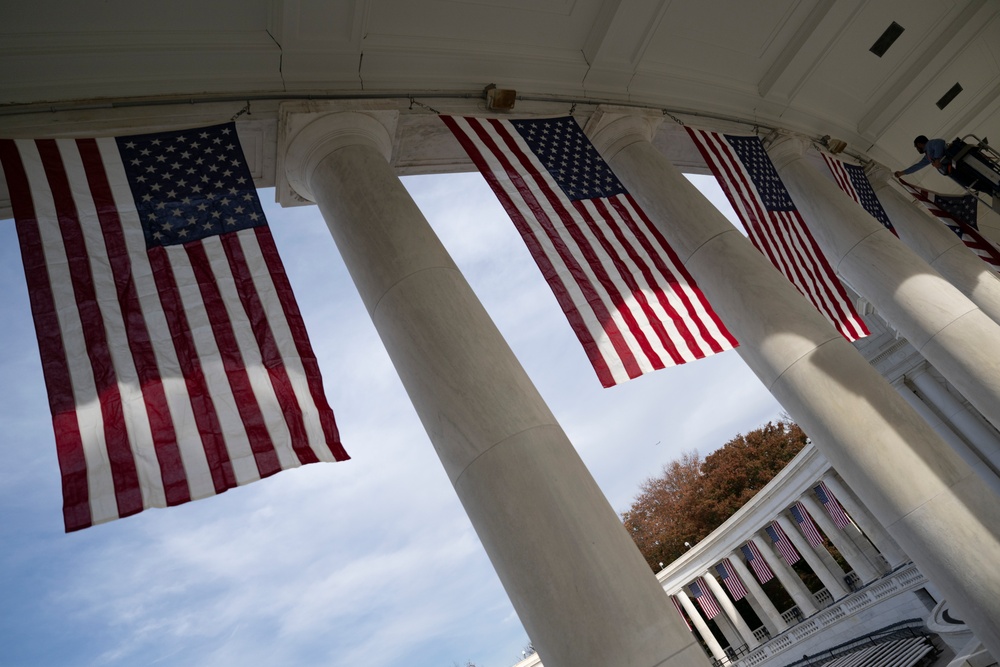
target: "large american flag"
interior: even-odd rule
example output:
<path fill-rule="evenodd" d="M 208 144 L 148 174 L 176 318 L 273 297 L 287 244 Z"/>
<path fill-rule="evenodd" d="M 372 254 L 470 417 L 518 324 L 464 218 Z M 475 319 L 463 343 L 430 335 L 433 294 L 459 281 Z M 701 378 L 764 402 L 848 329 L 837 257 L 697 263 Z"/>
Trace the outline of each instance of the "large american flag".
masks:
<path fill-rule="evenodd" d="M 824 482 L 813 488 L 818 498 L 838 528 L 843 529 L 849 526 L 852 522 L 842 507 L 840 503 Z"/>
<path fill-rule="evenodd" d="M 853 341 L 869 335 L 867 327 L 856 311 L 839 279 L 806 226 L 772 164 L 758 137 L 728 135 L 687 127 L 688 132 L 723 189 L 745 228 L 752 243 L 848 340 Z"/>
<path fill-rule="evenodd" d="M 765 583 L 773 578 L 774 574 L 765 560 L 759 549 L 752 540 L 741 547 L 741 551 L 746 559 L 748 564 L 761 584 Z"/>
<path fill-rule="evenodd" d="M 584 348 L 604 387 L 612 386 L 651 371 L 697 359 L 735 347 L 738 343 L 719 319 L 671 247 L 607 166 L 572 117 L 520 120 L 442 117 L 489 183 L 519 231 Z"/>
<path fill-rule="evenodd" d="M 824 544 L 824 539 L 818 530 L 812 518 L 805 507 L 801 502 L 796 502 L 790 509 L 791 514 L 806 538 L 809 544 L 814 547 L 820 547 Z"/>
<path fill-rule="evenodd" d="M 260 205 L 232 123 L 207 128 L 113 138 L 42 140 L 0 140 L 0 158 L 10 190 L 52 415 L 62 479 L 66 531 L 72 531 L 155 507 L 171 506 L 218 493 L 304 463 L 346 459 L 305 328 Z"/>
<path fill-rule="evenodd" d="M 747 590 L 732 565 L 727 558 L 716 565 L 716 569 L 724 586 L 730 593 L 735 602 L 747 596 Z"/>
<path fill-rule="evenodd" d="M 1000 248 L 979 232 L 977 223 L 978 199 L 973 195 L 944 195 L 921 188 L 900 179 L 900 184 L 923 204 L 929 212 L 961 238 L 964 244 L 996 271 L 1000 271 Z"/>
<path fill-rule="evenodd" d="M 882 225 L 894 234 L 898 235 L 880 202 L 861 166 L 845 162 L 824 152 L 822 155 L 838 186 Z"/>
<path fill-rule="evenodd" d="M 712 593 L 708 588 L 700 577 L 697 581 L 693 582 L 689 585 L 692 594 L 695 598 L 706 617 L 709 621 L 722 612 L 720 606 Z"/>
<path fill-rule="evenodd" d="M 799 561 L 802 558 L 781 527 L 777 522 L 773 522 L 764 528 L 772 542 L 779 552 L 783 560 L 790 566 Z"/>

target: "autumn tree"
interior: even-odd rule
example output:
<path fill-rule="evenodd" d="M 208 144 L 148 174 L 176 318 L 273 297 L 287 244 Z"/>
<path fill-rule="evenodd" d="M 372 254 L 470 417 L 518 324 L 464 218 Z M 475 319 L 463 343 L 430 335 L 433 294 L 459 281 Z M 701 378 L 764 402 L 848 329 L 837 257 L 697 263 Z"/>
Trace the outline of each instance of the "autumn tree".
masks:
<path fill-rule="evenodd" d="M 665 465 L 661 476 L 645 480 L 640 486 L 640 492 L 629 509 L 622 514 L 624 524 L 649 565 L 655 572 L 684 553 L 686 542 L 693 544 L 707 536 L 747 502 L 783 468 L 805 446 L 806 436 L 797 425 L 781 419 L 744 434 L 738 435 L 701 461 L 697 451 L 689 452 Z"/>

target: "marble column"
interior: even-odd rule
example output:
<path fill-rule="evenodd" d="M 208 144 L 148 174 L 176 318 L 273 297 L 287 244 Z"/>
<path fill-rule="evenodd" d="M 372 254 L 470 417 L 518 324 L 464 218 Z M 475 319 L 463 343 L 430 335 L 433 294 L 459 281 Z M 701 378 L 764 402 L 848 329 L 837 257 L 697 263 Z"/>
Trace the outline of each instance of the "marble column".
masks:
<path fill-rule="evenodd" d="M 837 549 L 861 581 L 866 584 L 878 578 L 880 574 L 878 570 L 857 547 L 833 522 L 819 501 L 814 498 L 811 493 L 807 493 L 799 499 L 806 508 L 815 522 Z"/>
<path fill-rule="evenodd" d="M 705 665 L 707 661 L 553 415 L 388 162 L 396 111 L 346 112 L 314 111 L 323 105 L 314 102 L 305 113 L 283 112 L 279 123 L 288 139 L 281 157 L 290 187 L 303 199 L 317 203 L 413 405 L 525 629 L 549 667 L 597 667 L 624 662 L 642 667 Z"/>
<path fill-rule="evenodd" d="M 805 159 L 806 144 L 797 137 L 783 135 L 767 148 L 777 171 L 811 232 L 837 273 L 865 298 L 994 425 L 1000 425 L 1000 354 L 1000 326 L 917 255 L 903 244 Z"/>
<path fill-rule="evenodd" d="M 701 576 L 701 580 L 705 582 L 712 593 L 718 601 L 723 612 L 739 634 L 742 642 L 752 649 L 759 645 L 759 641 L 753 636 L 753 632 L 735 606 L 723 587 L 710 571 L 705 571 Z"/>
<path fill-rule="evenodd" d="M 996 322 L 1000 322 L 1000 279 L 994 270 L 966 247 L 962 240 L 943 223 L 935 219 L 917 199 L 893 185 L 891 172 L 881 165 L 876 165 L 868 170 L 869 179 L 878 198 L 902 241 Z"/>
<path fill-rule="evenodd" d="M 756 545 L 775 576 L 795 603 L 804 617 L 809 617 L 818 611 L 814 598 L 795 570 L 785 562 L 775 550 L 774 546 L 769 539 L 764 540 L 755 536 L 752 539 Z"/>
<path fill-rule="evenodd" d="M 833 572 L 827 563 L 823 561 L 806 539 L 795 522 L 783 514 L 778 514 L 776 520 L 805 561 L 820 580 L 835 601 L 847 595 L 849 591 L 843 580 L 844 573 L 834 560 L 833 564 L 837 566 L 837 571 Z"/>
<path fill-rule="evenodd" d="M 727 655 L 709 628 L 705 620 L 693 602 L 683 589 L 673 594 L 679 601 L 701 637 L 714 657 L 719 660 L 724 659 Z"/>
<path fill-rule="evenodd" d="M 928 371 L 925 366 L 914 372 L 906 374 L 906 379 L 912 382 L 925 396 L 933 407 L 939 411 L 973 446 L 982 457 L 989 468 L 996 474 L 1000 461 L 1000 443 L 994 430 L 982 422 L 935 378 Z"/>
<path fill-rule="evenodd" d="M 962 458 L 971 468 L 977 472 L 992 489 L 1000 496 L 1000 478 L 995 467 L 978 451 L 952 429 L 951 425 L 943 421 L 929 404 L 915 393 L 906 383 L 907 376 L 903 378 L 897 383 L 892 383 L 900 394 Z M 937 383 L 935 379 L 929 377 L 923 369 L 916 372 L 923 378 L 928 378 L 930 382 Z M 935 405 L 943 413 L 947 412 Z M 961 406 L 964 413 L 964 406 Z"/>
<path fill-rule="evenodd" d="M 781 613 L 775 606 L 744 562 L 744 557 L 741 551 L 737 550 L 732 553 L 728 559 L 748 592 L 748 602 L 764 623 L 772 637 L 782 632 L 790 626 L 781 617 Z"/>
<path fill-rule="evenodd" d="M 824 476 L 823 480 L 834 496 L 862 532 L 864 537 L 870 540 L 889 564 L 892 569 L 912 560 L 885 530 L 874 515 L 862 504 L 856 500 L 853 494 L 833 474 Z"/>
<path fill-rule="evenodd" d="M 719 315 L 740 342 L 738 353 L 812 439 L 838 472 L 848 481 L 929 578 L 935 581 L 957 612 L 964 614 L 977 636 L 996 654 L 1000 656 L 1000 588 L 995 562 L 1000 562 L 1000 503 L 987 485 L 937 435 L 845 339 L 822 317 L 650 142 L 657 119 L 639 112 L 603 107 L 592 117 L 587 128 L 605 159 L 671 245 Z M 1000 359 L 984 340 L 962 338 L 961 344 L 979 349 L 986 367 L 1000 363 Z M 956 346 L 947 329 L 922 345 L 947 350 Z M 972 306 L 977 331 L 993 322 Z M 930 279 L 931 286 L 944 290 L 945 280 Z M 926 281 L 916 274 L 911 279 L 920 286 Z M 892 242 L 901 252 L 907 249 L 893 237 Z M 969 301 L 950 287 L 958 300 Z"/>

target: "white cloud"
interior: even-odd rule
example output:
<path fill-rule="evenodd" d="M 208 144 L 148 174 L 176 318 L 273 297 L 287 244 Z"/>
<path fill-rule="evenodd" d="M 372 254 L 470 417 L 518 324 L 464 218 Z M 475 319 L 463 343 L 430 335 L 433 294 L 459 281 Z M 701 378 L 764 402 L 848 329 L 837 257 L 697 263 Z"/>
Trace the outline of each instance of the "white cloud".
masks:
<path fill-rule="evenodd" d="M 0 373 L 9 389 L 0 410 L 10 466 L 0 471 L 0 506 L 10 520 L 0 527 L 0 585 L 5 591 L 0 629 L 11 664 L 137 665 L 296 665 L 445 667 L 471 659 L 483 667 L 505 667 L 516 661 L 527 639 L 435 455 L 316 208 L 278 210 L 270 206 L 272 226 L 319 359 L 350 462 L 308 466 L 190 505 L 154 511 L 67 536 L 61 535 L 56 461 L 26 297 L 10 223 L 0 230 L 0 313 L 9 324 L 0 347 Z M 705 454 L 734 434 L 773 416 L 778 408 L 733 352 L 642 378 L 610 390 L 603 389 L 509 220 L 477 174 L 406 180 L 423 210 L 570 436 L 616 510 L 624 509 L 642 481 L 681 451 L 696 447 Z"/>

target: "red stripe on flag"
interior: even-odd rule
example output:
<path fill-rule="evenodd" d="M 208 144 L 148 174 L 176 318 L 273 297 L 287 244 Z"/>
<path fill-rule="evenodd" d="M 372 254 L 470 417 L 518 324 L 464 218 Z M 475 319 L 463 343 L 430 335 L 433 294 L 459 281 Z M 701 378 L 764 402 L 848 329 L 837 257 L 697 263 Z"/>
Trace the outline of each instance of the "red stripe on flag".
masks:
<path fill-rule="evenodd" d="M 612 204 L 620 213 L 642 245 L 658 270 L 665 276 L 673 277 L 675 273 L 681 276 L 685 285 L 695 294 L 705 312 L 728 344 L 724 348 L 708 330 L 702 318 L 697 315 L 693 304 L 684 290 L 679 288 L 675 292 L 697 324 L 699 334 L 702 340 L 708 344 L 714 354 L 739 346 L 737 340 L 727 329 L 715 311 L 711 307 L 694 280 L 676 253 L 659 230 L 652 222 L 630 194 L 625 196 L 633 210 L 637 212 L 647 232 L 657 241 L 659 247 L 654 249 L 643 232 L 618 197 L 612 198 Z M 674 269 L 667 266 L 660 256 L 661 252 L 667 255 Z"/>
<path fill-rule="evenodd" d="M 134 282 L 130 260 L 118 213 L 96 141 L 92 139 L 81 139 L 76 142 L 88 181 L 102 231 L 111 271 L 114 278 L 120 309 L 123 316 L 127 341 L 133 358 L 145 405 L 167 505 L 175 505 L 190 501 L 191 497 L 176 435 L 153 348 Z"/>
<path fill-rule="evenodd" d="M 36 144 L 53 197 L 82 329 L 101 413 L 106 448 L 113 480 L 119 517 L 129 516 L 143 510 L 143 501 L 136 464 L 129 441 L 118 382 L 107 341 L 105 327 L 96 296 L 92 271 L 73 195 L 58 148 L 54 140 L 37 140 Z"/>
<path fill-rule="evenodd" d="M 651 347 L 645 334 L 621 295 L 597 254 L 561 201 L 516 142 L 501 121 L 489 119 L 489 123 L 502 138 L 509 152 L 533 180 L 535 185 L 542 193 L 582 253 L 604 292 L 608 296 L 642 351 L 656 369 L 664 368 L 663 362 Z M 580 285 L 586 284 L 596 299 L 600 300 L 600 295 L 591 285 L 583 269 L 572 257 L 568 249 L 564 247 L 566 255 L 563 261 L 571 260 L 574 264 L 572 270 Z M 630 378 L 637 377 L 643 373 L 635 361 L 633 353 L 623 342 L 623 349 L 619 353 L 626 365 Z M 543 215 L 538 219 L 554 241 L 558 235 L 548 217 Z M 611 315 L 601 302 L 599 315 L 608 333 Z M 507 175 L 512 178 L 519 173 L 511 167 Z"/>
<path fill-rule="evenodd" d="M 721 134 L 687 128 L 689 134 L 719 182 L 734 208 L 740 216 L 752 242 L 847 339 L 854 340 L 869 335 L 867 327 L 854 310 L 844 288 L 797 211 L 768 212 L 762 205 L 753 184 L 748 181 L 741 162 Z"/>
<path fill-rule="evenodd" d="M 323 387 L 318 362 L 310 344 L 304 322 L 294 297 L 291 286 L 279 256 L 269 227 L 263 226 L 254 229 L 259 245 L 281 305 L 304 371 L 310 393 L 317 410 L 326 445 L 337 461 L 349 460 L 349 456 L 341 444 L 339 434 L 334 415 L 328 403 Z"/>
<path fill-rule="evenodd" d="M 247 263 L 238 234 L 230 233 L 220 237 L 241 303 L 248 316 L 260 352 L 263 365 L 267 371 L 291 438 L 291 444 L 301 464 L 319 462 L 318 458 L 309 445 L 301 408 L 295 395 L 286 368 L 282 359 Z"/>
<path fill-rule="evenodd" d="M 743 222 L 751 241 L 787 279 L 791 282 L 832 322 L 839 320 L 825 299 L 816 297 L 820 289 L 816 276 L 805 263 L 795 262 L 786 232 L 792 231 L 787 223 L 795 220 L 782 220 L 779 214 L 773 217 L 763 208 L 754 194 L 754 185 L 747 180 L 738 159 L 720 137 L 715 144 L 715 137 L 702 132 L 703 142 L 695 141 L 707 162 L 718 167 L 727 177 L 719 180 L 735 210 L 746 212 Z M 734 188 L 729 184 L 738 184 L 740 188 Z M 689 128 L 693 137 L 695 131 Z"/>
<path fill-rule="evenodd" d="M 200 289 L 205 308 L 228 380 L 253 453 L 258 471 L 262 478 L 275 474 L 282 469 L 247 373 L 230 320 L 202 241 L 196 241 L 183 246 L 190 260 L 191 266 Z"/>
<path fill-rule="evenodd" d="M 822 157 L 830 169 L 840 189 L 850 196 L 855 202 L 861 204 L 860 200 L 847 172 L 841 161 L 821 152 Z"/>
<path fill-rule="evenodd" d="M 676 278 L 649 243 L 646 235 L 639 228 L 628 207 L 616 196 L 608 199 L 610 210 L 603 200 L 594 200 L 595 207 L 609 223 L 611 229 L 653 292 L 658 303 L 673 323 L 689 351 L 697 358 L 707 356 L 682 315 L 670 302 L 667 293 L 672 292 L 677 295 L 689 319 L 701 323 L 690 302 Z M 662 343 L 676 365 L 686 362 L 678 351 L 672 336 L 665 330 L 654 312 L 650 316 Z M 648 263 L 639 254 L 634 243 L 643 248 L 660 277 L 655 274 Z M 635 202 L 630 202 L 636 211 L 641 211 Z M 636 286 L 635 291 L 642 291 Z"/>
<path fill-rule="evenodd" d="M 441 116 L 443 120 L 456 136 L 491 187 L 517 228 L 546 279 L 596 371 L 602 386 L 609 387 L 617 384 L 600 350 L 596 340 L 592 337 L 583 318 L 561 280 L 551 279 L 559 274 L 546 254 L 534 232 L 516 205 L 500 184 L 476 146 L 457 125 L 453 117 Z M 470 124 L 487 146 L 496 153 L 496 157 L 509 173 L 509 166 L 491 138 L 484 133 L 469 119 Z M 612 321 L 607 317 L 603 320 L 610 325 L 609 338 L 617 353 L 626 347 Z M 600 300 L 585 284 L 580 286 L 591 303 L 600 308 Z M 522 195 L 532 204 L 533 198 L 526 190 Z M 562 256 L 565 251 L 560 241 L 556 248 Z M 523 183 L 523 179 L 517 174 L 515 183 Z M 537 211 L 541 210 L 534 201 Z"/>
<path fill-rule="evenodd" d="M 185 385 L 215 491 L 221 493 L 238 485 L 212 396 L 202 368 L 172 267 L 165 247 L 159 246 L 147 251 L 161 306 L 166 320 Z"/>
<path fill-rule="evenodd" d="M 13 140 L 0 140 L 0 159 L 9 188 L 22 256 L 29 298 L 39 346 L 43 373 L 52 417 L 62 485 L 64 522 L 67 533 L 92 526 L 86 462 L 81 434 L 76 412 L 68 363 L 47 268 L 31 190 L 17 146 Z"/>
<path fill-rule="evenodd" d="M 624 265 L 615 249 L 582 201 L 574 201 L 573 205 L 602 247 L 606 256 L 611 259 L 621 278 L 635 298 L 657 337 L 661 342 L 675 365 L 683 362 L 683 358 L 656 313 L 652 310 L 645 293 L 638 284 L 630 268 Z M 624 237 L 616 219 L 603 201 L 594 200 L 593 205 L 607 227 L 618 240 L 628 256 L 639 268 L 644 278 L 651 287 L 657 285 L 655 280 L 638 256 L 630 241 Z M 661 302 L 668 315 L 677 326 L 684 340 L 691 345 L 693 340 L 683 323 L 679 319 L 676 312 L 669 304 Z M 665 367 L 654 352 L 649 350 L 650 359 L 656 359 L 652 367 L 659 369 Z M 587 260 L 593 263 L 597 261 L 596 256 Z M 607 287 L 617 293 L 613 284 Z M 628 308 L 623 302 L 620 309 Z"/>

